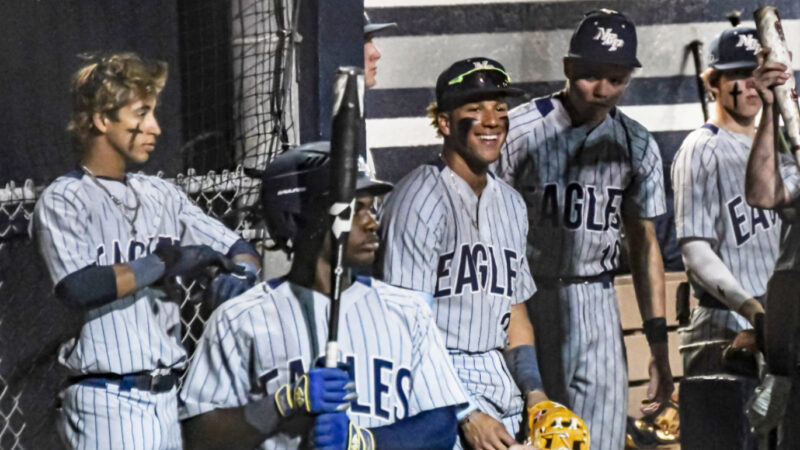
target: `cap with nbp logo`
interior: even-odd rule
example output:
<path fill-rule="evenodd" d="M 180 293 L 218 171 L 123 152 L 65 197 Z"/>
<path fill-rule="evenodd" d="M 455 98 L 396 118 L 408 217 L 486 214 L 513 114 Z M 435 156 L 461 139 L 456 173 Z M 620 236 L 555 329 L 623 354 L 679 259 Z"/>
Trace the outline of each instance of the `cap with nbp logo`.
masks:
<path fill-rule="evenodd" d="M 719 70 L 729 70 L 743 68 L 756 68 L 758 64 L 757 54 L 761 49 L 758 32 L 755 28 L 737 27 L 725 30 L 712 41 L 709 47 L 709 67 Z"/>
<path fill-rule="evenodd" d="M 587 12 L 574 32 L 570 41 L 568 57 L 594 62 L 616 64 L 631 67 L 642 67 L 636 56 L 637 48 L 637 38 L 634 24 L 619 12 L 607 9 L 601 9 Z"/>

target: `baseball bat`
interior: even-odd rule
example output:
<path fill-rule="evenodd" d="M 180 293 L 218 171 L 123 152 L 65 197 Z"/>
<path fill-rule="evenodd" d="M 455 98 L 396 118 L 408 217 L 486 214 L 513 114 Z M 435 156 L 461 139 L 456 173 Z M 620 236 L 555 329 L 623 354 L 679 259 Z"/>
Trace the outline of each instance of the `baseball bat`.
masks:
<path fill-rule="evenodd" d="M 332 248 L 331 255 L 331 274 L 329 334 L 325 355 L 325 367 L 336 367 L 339 355 L 338 342 L 339 309 L 342 287 L 342 281 L 345 274 L 344 258 L 354 213 L 356 180 L 358 164 L 357 160 L 363 121 L 363 104 L 364 82 L 363 68 L 349 67 L 339 67 L 334 81 L 333 92 L 333 107 L 331 137 L 331 163 L 330 192 L 333 202 L 329 210 Z"/>
<path fill-rule="evenodd" d="M 753 13 L 762 46 L 768 47 L 772 50 L 767 56 L 767 60 L 783 63 L 791 69 L 791 60 L 780 19 L 775 7 L 767 6 L 758 9 Z M 800 159 L 800 108 L 796 91 L 795 80 L 792 75 L 784 85 L 774 87 L 774 93 L 776 102 L 788 134 L 792 151 L 796 158 Z"/>
<path fill-rule="evenodd" d="M 701 55 L 700 57 L 702 43 L 698 40 L 693 40 L 688 46 L 693 56 L 693 60 L 695 72 L 698 95 L 700 102 L 704 120 L 704 122 L 708 121 L 708 115 L 707 98 L 703 81 L 701 77 L 702 70 Z"/>

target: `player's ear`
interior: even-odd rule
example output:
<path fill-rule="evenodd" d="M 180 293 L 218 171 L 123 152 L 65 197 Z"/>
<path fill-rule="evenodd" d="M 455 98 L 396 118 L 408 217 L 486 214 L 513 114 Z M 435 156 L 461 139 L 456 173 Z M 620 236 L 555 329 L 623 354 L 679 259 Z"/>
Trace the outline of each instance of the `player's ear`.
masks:
<path fill-rule="evenodd" d="M 107 122 L 109 119 L 105 113 L 99 112 L 95 112 L 92 117 L 92 121 L 95 128 L 101 133 L 105 133 L 107 129 Z"/>
<path fill-rule="evenodd" d="M 440 112 L 437 116 L 437 123 L 440 133 L 444 136 L 449 136 L 451 132 L 450 127 L 450 114 L 446 112 Z"/>
<path fill-rule="evenodd" d="M 572 61 L 569 57 L 564 57 L 563 60 L 563 70 L 564 74 L 567 79 L 571 79 L 573 71 L 573 66 Z"/>

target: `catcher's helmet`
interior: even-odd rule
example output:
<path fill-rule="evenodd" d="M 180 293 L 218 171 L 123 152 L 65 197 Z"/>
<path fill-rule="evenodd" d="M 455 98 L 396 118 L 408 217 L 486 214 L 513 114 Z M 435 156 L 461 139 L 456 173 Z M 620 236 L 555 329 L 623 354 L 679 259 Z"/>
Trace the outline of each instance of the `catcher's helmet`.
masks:
<path fill-rule="evenodd" d="M 278 156 L 262 173 L 261 199 L 263 215 L 270 236 L 278 247 L 291 250 L 286 241 L 293 241 L 301 228 L 315 218 L 323 217 L 327 210 L 330 179 L 330 144 L 326 140 L 301 145 L 288 150 Z M 374 195 L 381 195 L 391 190 L 392 185 L 372 178 L 366 164 L 360 157 L 359 164 L 359 172 L 356 183 L 356 192 L 364 192 Z"/>
<path fill-rule="evenodd" d="M 539 403 L 528 410 L 528 417 L 530 429 L 530 438 L 528 444 L 540 449 L 557 450 L 588 450 L 590 443 L 589 432 L 583 420 L 570 410 L 561 404 L 550 401 L 545 401 Z"/>

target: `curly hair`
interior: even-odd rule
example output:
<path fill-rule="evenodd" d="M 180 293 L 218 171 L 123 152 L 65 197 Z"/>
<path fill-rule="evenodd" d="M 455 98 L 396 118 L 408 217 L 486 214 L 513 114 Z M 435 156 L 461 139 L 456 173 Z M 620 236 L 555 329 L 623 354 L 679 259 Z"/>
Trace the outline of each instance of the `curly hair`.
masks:
<path fill-rule="evenodd" d="M 443 137 L 441 130 L 438 123 L 438 117 L 441 112 L 438 107 L 437 102 L 434 101 L 429 104 L 426 109 L 427 117 L 431 120 L 430 125 L 436 129 L 437 137 Z"/>
<path fill-rule="evenodd" d="M 167 76 L 167 64 L 162 61 L 144 59 L 132 52 L 104 55 L 82 55 L 78 56 L 90 62 L 72 75 L 71 92 L 73 103 L 73 112 L 67 128 L 71 135 L 75 144 L 80 148 L 96 131 L 92 118 L 95 113 L 102 113 L 116 121 L 118 109 L 124 107 L 132 98 L 158 97 L 165 84 Z"/>

